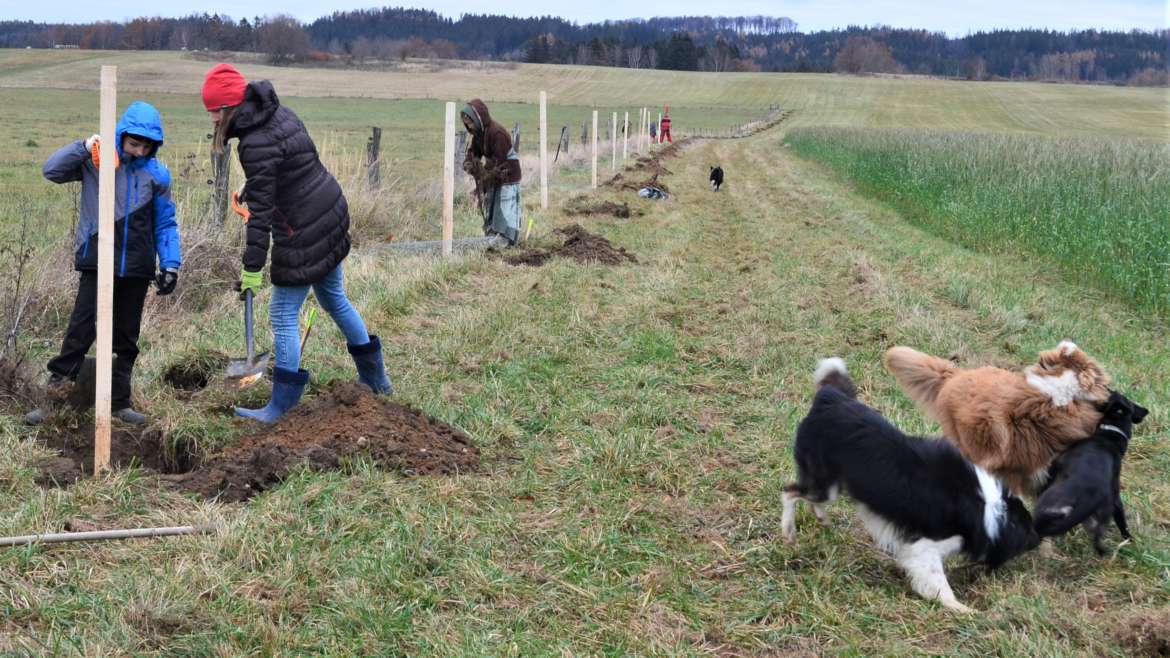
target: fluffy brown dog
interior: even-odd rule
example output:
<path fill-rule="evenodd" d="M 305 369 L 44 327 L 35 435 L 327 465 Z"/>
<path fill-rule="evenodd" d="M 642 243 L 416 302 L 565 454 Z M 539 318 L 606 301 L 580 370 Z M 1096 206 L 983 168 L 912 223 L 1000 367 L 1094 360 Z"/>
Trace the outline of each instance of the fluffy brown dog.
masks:
<path fill-rule="evenodd" d="M 900 345 L 885 352 L 884 365 L 895 377 L 902 389 L 942 426 L 943 435 L 955 443 L 965 457 L 1003 480 L 1016 495 L 1033 496 L 1036 480 L 1065 448 L 1092 435 L 1102 416 L 1095 403 L 1108 399 L 1109 377 L 1093 359 L 1067 340 L 1054 349 L 1041 352 L 1038 362 L 1019 373 L 995 367 L 960 369 L 950 362 Z"/>

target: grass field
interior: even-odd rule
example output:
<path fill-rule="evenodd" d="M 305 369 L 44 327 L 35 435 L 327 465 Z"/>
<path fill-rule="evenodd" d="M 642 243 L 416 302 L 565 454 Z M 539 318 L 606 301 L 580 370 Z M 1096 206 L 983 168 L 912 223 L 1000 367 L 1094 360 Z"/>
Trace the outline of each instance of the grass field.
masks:
<path fill-rule="evenodd" d="M 357 461 L 338 473 L 303 473 L 243 506 L 203 503 L 169 494 L 134 470 L 60 490 L 42 490 L 32 482 L 37 433 L 18 425 L 19 406 L 4 400 L 0 419 L 0 535 L 59 530 L 72 517 L 118 527 L 215 522 L 222 529 L 202 538 L 27 548 L 0 553 L 0 652 L 78 655 L 713 655 L 724 656 L 879 655 L 1130 656 L 1149 649 L 1137 631 L 1170 625 L 1170 353 L 1165 320 L 1136 312 L 1114 294 L 1069 280 L 1040 259 L 973 251 L 926 231 L 827 166 L 795 155 L 782 126 L 747 139 L 699 141 L 668 163 L 672 200 L 654 203 L 603 190 L 601 198 L 630 201 L 642 218 L 584 220 L 587 227 L 635 253 L 640 263 L 617 268 L 557 261 L 536 270 L 476 256 L 441 262 L 359 247 L 346 263 L 350 296 L 384 341 L 398 399 L 463 428 L 483 451 L 485 471 L 460 477 L 405 478 Z M 995 574 L 956 564 L 949 570 L 956 595 L 981 613 L 958 617 L 911 595 L 902 575 L 874 550 L 847 503 L 835 505 L 827 528 L 802 513 L 797 547 L 779 541 L 779 488 L 792 477 L 791 436 L 810 399 L 810 373 L 818 357 L 840 354 L 855 373 L 863 398 L 910 432 L 932 430 L 879 365 L 882 350 L 899 342 L 974 364 L 1022 365 L 1063 338 L 1073 338 L 1101 361 L 1124 391 L 1153 411 L 1136 433 L 1125 464 L 1123 493 L 1136 539 L 1099 560 L 1080 531 L 1056 541 L 1056 556 L 1026 555 Z M 719 98 L 698 79 L 747 99 L 725 111 L 708 111 L 712 124 L 771 102 L 799 109 L 791 125 L 926 128 L 1161 140 L 1165 90 L 799 76 L 711 76 L 524 66 L 497 70 L 510 80 L 548 81 L 551 97 L 584 109 L 668 83 L 697 107 Z M 159 381 L 166 367 L 200 349 L 238 353 L 238 301 L 217 288 L 199 308 L 151 298 L 136 382 L 141 405 L 168 436 L 214 448 L 248 430 L 223 414 L 224 402 L 261 402 L 262 386 L 229 400 L 211 390 L 187 400 Z M 422 126 L 401 156 L 426 161 L 435 101 L 318 98 L 326 72 L 273 69 L 311 129 L 342 164 L 370 124 L 365 108 L 396 108 Z M 38 133 L 25 165 L 37 168 L 52 135 L 38 111 L 81 131 L 96 94 L 69 89 L 28 91 L 0 88 L 0 111 Z M 201 140 L 194 88 L 204 66 L 164 53 L 167 75 L 151 75 L 142 55 L 116 55 L 124 79 L 163 85 L 189 66 L 196 82 L 149 97 L 172 109 L 180 154 Z M 42 57 L 0 51 L 0 85 L 80 86 L 97 70 L 87 53 L 50 53 Z M 315 377 L 309 395 L 354 375 L 342 338 L 322 321 L 304 361 Z M 396 89 L 476 94 L 459 72 L 384 74 Z M 66 226 L 72 202 L 67 191 L 37 191 L 32 174 L 13 167 L 8 175 Z M 584 191 L 584 172 L 575 164 L 560 179 L 541 230 L 570 223 L 559 209 L 570 193 Z M 41 320 L 46 333 L 31 337 L 37 359 L 55 348 L 62 321 Z M 707 164 L 719 162 L 729 174 L 723 193 L 706 191 Z M 373 73 L 345 73 L 347 81 L 384 80 Z M 769 100 L 772 89 L 789 89 L 788 99 Z M 493 82 L 497 94 L 523 94 Z M 38 95 L 56 101 L 37 111 Z"/>
<path fill-rule="evenodd" d="M 1165 145 L 1120 139 L 1060 138 L 947 131 L 812 128 L 790 131 L 787 142 L 798 154 L 824 162 L 866 190 L 901 209 L 908 217 L 954 241 L 979 249 L 1006 249 L 1039 257 L 1058 265 L 1068 277 L 1097 285 L 1165 318 L 1170 314 L 1170 153 Z"/>

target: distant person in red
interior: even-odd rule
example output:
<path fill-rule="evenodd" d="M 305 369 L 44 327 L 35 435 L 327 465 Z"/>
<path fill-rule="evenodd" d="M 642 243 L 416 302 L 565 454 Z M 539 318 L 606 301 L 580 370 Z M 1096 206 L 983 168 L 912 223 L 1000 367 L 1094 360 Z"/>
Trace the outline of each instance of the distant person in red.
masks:
<path fill-rule="evenodd" d="M 669 116 L 669 107 L 668 105 L 664 107 L 664 111 L 659 132 L 659 143 L 663 143 L 665 141 L 673 142 L 671 134 L 671 120 Z"/>

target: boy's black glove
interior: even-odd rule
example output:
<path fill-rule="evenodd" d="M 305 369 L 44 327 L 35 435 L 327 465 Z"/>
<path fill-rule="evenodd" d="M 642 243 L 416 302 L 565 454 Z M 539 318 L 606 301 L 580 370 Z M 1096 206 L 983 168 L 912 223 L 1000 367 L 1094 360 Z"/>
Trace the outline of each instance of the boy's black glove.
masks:
<path fill-rule="evenodd" d="M 156 278 L 157 295 L 162 296 L 171 294 L 174 290 L 177 283 L 178 271 L 175 269 L 168 269 L 159 272 Z"/>

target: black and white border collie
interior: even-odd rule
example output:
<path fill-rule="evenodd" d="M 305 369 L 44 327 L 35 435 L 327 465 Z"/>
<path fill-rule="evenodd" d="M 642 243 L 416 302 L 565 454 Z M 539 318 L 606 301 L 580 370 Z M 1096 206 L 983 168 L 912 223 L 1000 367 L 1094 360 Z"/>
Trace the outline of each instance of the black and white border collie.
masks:
<path fill-rule="evenodd" d="M 712 191 L 718 192 L 724 180 L 724 173 L 720 165 L 710 167 L 710 171 L 709 180 Z"/>
<path fill-rule="evenodd" d="M 958 552 L 992 570 L 1019 554 L 1036 547 L 1040 541 L 1025 505 L 987 472 L 965 460 L 949 442 L 908 436 L 897 429 L 875 410 L 856 400 L 856 388 L 840 358 L 822 360 L 813 376 L 817 389 L 810 411 L 797 428 L 794 451 L 798 480 L 783 489 L 782 533 L 787 542 L 796 541 L 795 508 L 799 499 L 811 503 L 819 521 L 825 519 L 824 505 L 844 492 L 854 500 L 857 512 L 878 548 L 893 556 L 909 578 L 912 589 L 927 600 L 936 599 L 945 607 L 962 612 L 972 611 L 955 598 L 942 566 L 944 559 Z"/>
<path fill-rule="evenodd" d="M 1089 439 L 1076 443 L 1059 456 L 1047 472 L 1050 478 L 1035 505 L 1035 525 L 1041 536 L 1063 535 L 1080 523 L 1091 534 L 1094 548 L 1100 556 L 1106 554 L 1102 541 L 1111 519 L 1115 522 L 1123 538 L 1131 539 L 1120 494 L 1120 475 L 1123 458 L 1127 450 L 1134 424 L 1141 423 L 1148 413 L 1147 409 L 1133 402 L 1120 393 L 1111 390 L 1110 396 L 1101 409 L 1103 413 L 1100 425 Z"/>

